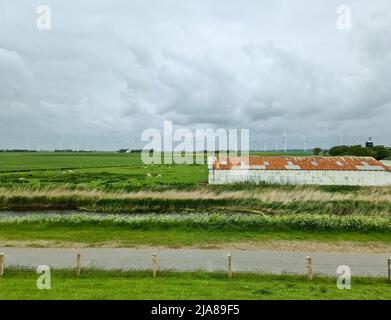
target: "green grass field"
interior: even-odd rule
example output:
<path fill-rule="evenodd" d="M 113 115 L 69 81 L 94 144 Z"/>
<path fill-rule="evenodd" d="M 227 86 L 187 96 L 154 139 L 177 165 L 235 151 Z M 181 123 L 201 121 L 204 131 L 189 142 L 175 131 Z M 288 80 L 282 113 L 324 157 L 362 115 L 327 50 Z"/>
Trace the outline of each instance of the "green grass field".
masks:
<path fill-rule="evenodd" d="M 3 172 L 18 171 L 41 170 L 69 169 L 84 168 L 111 167 L 130 166 L 141 165 L 140 156 L 139 154 L 124 154 L 107 152 L 87 153 L 65 153 L 43 152 L 14 153 L 10 152 L 0 152 L 0 171 Z"/>
<path fill-rule="evenodd" d="M 107 152 L 87 153 L 14 153 L 0 152 L 0 187 L 9 188 L 20 186 L 27 188 L 61 187 L 65 185 L 71 188 L 95 188 L 107 190 L 127 190 L 176 188 L 188 188 L 207 183 L 207 165 L 144 165 L 141 160 L 141 155 L 137 153 L 124 154 Z M 282 153 L 262 153 L 266 155 L 277 155 Z M 304 153 L 294 153 L 291 155 L 301 155 Z"/>
<path fill-rule="evenodd" d="M 105 152 L 81 153 L 65 153 L 43 152 L 0 152 L 0 172 L 15 171 L 44 170 L 67 169 L 75 169 L 113 167 L 142 166 L 143 164 L 141 160 L 140 153 L 127 153 Z M 280 155 L 293 155 L 297 156 L 304 155 L 311 155 L 311 153 L 295 152 L 296 153 L 266 152 L 253 153 L 253 155 L 269 155 L 273 156 Z"/>
<path fill-rule="evenodd" d="M 76 278 L 73 271 L 52 271 L 51 290 L 39 290 L 36 286 L 37 274 L 33 271 L 14 270 L 8 270 L 4 277 L 0 279 L 0 300 L 27 299 L 121 299 L 145 299 L 149 300 L 160 299 L 181 299 L 188 300 L 192 299 L 211 300 L 215 299 L 226 300 L 249 300 L 296 299 L 311 300 L 338 299 L 342 300 L 357 299 L 367 300 L 374 299 L 391 299 L 391 286 L 385 279 L 377 278 L 352 278 L 350 290 L 338 290 L 335 278 L 322 277 L 308 282 L 305 277 L 284 275 L 280 276 L 249 274 L 234 274 L 233 279 L 227 279 L 226 274 L 220 274 L 199 272 L 191 273 L 159 273 L 157 278 L 153 278 L 149 272 L 135 272 L 83 271 L 80 278 Z"/>
<path fill-rule="evenodd" d="M 174 187 L 188 187 L 207 182 L 207 165 L 144 165 L 141 160 L 140 154 L 94 153 L 0 153 L 0 187 L 13 188 L 17 186 L 27 188 L 38 188 L 66 186 L 70 188 L 92 188 L 126 190 L 169 186 Z"/>

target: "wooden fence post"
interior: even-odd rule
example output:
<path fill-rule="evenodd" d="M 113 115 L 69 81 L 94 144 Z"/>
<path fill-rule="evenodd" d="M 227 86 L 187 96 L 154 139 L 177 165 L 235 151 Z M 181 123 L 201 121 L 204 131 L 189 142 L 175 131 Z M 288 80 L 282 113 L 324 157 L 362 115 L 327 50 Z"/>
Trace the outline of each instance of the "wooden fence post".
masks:
<path fill-rule="evenodd" d="M 388 265 L 388 281 L 391 282 L 391 259 L 389 259 L 391 258 L 387 259 Z"/>
<path fill-rule="evenodd" d="M 312 261 L 311 257 L 307 256 L 306 260 L 307 262 L 307 276 L 308 280 L 313 280 L 313 272 Z"/>
<path fill-rule="evenodd" d="M 76 261 L 76 276 L 79 277 L 81 272 L 81 254 L 77 254 Z"/>
<path fill-rule="evenodd" d="M 157 273 L 157 255 L 158 254 L 154 253 L 152 255 L 152 269 L 153 277 L 156 277 Z"/>
<path fill-rule="evenodd" d="M 232 278 L 232 258 L 231 254 L 228 254 L 228 278 Z"/>
<path fill-rule="evenodd" d="M 4 275 L 5 267 L 5 257 L 4 253 L 1 253 L 0 256 L 0 276 L 3 276 Z"/>

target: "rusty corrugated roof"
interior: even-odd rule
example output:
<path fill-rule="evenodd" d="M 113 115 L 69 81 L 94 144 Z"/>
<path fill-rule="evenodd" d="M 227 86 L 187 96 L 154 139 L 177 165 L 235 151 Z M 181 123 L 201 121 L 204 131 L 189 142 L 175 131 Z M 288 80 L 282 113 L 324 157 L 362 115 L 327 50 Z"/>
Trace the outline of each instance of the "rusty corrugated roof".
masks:
<path fill-rule="evenodd" d="M 391 169 L 375 159 L 370 157 L 306 157 L 284 156 L 251 156 L 249 157 L 224 157 L 214 158 L 211 165 L 214 170 L 248 169 L 269 170 L 337 170 L 360 171 L 391 171 Z"/>

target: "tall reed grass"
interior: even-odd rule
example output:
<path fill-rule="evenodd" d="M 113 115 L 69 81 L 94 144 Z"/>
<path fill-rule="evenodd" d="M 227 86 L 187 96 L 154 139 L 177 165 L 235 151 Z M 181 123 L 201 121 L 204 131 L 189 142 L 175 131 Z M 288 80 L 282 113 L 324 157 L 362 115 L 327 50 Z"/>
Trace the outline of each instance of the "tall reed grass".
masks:
<path fill-rule="evenodd" d="M 81 210 L 104 212 L 175 212 L 185 210 L 220 210 L 229 209 L 234 211 L 241 208 L 259 210 L 267 209 L 276 212 L 309 212 L 341 215 L 358 214 L 382 214 L 387 215 L 391 214 L 391 193 L 374 192 L 371 188 L 366 192 L 341 193 L 341 194 L 309 189 L 275 190 L 265 190 L 259 193 L 255 190 L 225 191 L 218 192 L 206 189 L 191 191 L 172 191 L 154 192 L 150 191 L 128 192 L 106 192 L 95 190 L 75 190 L 57 189 L 29 190 L 21 188 L 12 190 L 0 189 L 0 208 L 4 210 L 42 210 L 46 209 Z"/>

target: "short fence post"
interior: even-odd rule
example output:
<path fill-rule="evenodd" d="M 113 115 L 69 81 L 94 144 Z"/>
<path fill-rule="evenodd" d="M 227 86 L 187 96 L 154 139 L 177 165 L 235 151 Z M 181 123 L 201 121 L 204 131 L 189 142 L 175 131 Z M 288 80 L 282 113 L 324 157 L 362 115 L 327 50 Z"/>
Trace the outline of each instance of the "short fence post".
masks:
<path fill-rule="evenodd" d="M 5 258 L 4 253 L 1 253 L 0 256 L 0 276 L 3 276 L 4 275 L 5 267 Z"/>
<path fill-rule="evenodd" d="M 387 259 L 388 263 L 388 281 L 391 282 L 391 259 L 389 259 L 391 258 Z"/>
<path fill-rule="evenodd" d="M 152 269 L 153 277 L 156 277 L 157 273 L 157 255 L 158 254 L 154 253 L 152 255 Z"/>
<path fill-rule="evenodd" d="M 76 261 L 76 276 L 79 277 L 81 272 L 81 255 L 79 254 L 77 254 Z"/>
<path fill-rule="evenodd" d="M 232 278 L 232 258 L 231 254 L 228 254 L 228 278 Z"/>
<path fill-rule="evenodd" d="M 307 263 L 307 279 L 309 280 L 313 280 L 313 271 L 312 262 L 312 258 L 308 256 L 306 259 Z"/>

